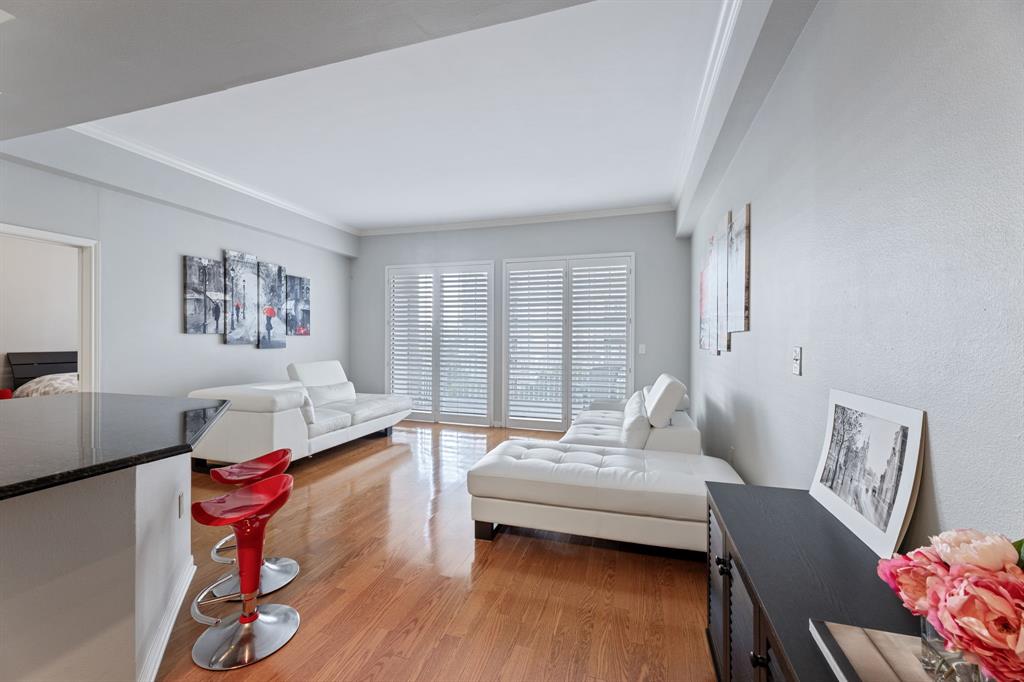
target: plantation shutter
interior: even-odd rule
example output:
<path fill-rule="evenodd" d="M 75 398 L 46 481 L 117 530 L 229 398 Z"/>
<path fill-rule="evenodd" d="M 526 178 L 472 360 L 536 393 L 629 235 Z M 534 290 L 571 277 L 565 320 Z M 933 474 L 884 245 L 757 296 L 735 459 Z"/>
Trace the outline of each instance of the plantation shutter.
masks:
<path fill-rule="evenodd" d="M 571 413 L 573 418 L 596 400 L 618 400 L 626 398 L 630 367 L 630 262 L 625 257 L 578 260 L 570 261 L 571 359 Z"/>
<path fill-rule="evenodd" d="M 467 423 L 490 424 L 491 366 L 491 263 L 388 267 L 387 271 L 388 293 L 387 391 L 410 396 L 413 401 L 413 419 Z"/>
<path fill-rule="evenodd" d="M 388 392 L 412 397 L 413 413 L 421 413 L 420 416 L 433 414 L 433 274 L 429 272 L 413 272 L 394 271 L 389 274 L 389 298 L 388 329 L 389 355 L 388 375 L 389 379 Z"/>
<path fill-rule="evenodd" d="M 490 269 L 472 269 L 441 272 L 440 276 L 439 401 L 439 421 L 464 421 L 471 417 L 486 423 L 489 414 L 490 374 Z"/>
<path fill-rule="evenodd" d="M 506 261 L 506 421 L 508 426 L 544 429 L 563 429 L 595 400 L 623 400 L 632 389 L 632 255 Z"/>
<path fill-rule="evenodd" d="M 507 415 L 511 426 L 517 420 L 546 423 L 557 428 L 564 420 L 564 347 L 565 323 L 563 314 L 565 293 L 565 261 L 539 261 L 531 263 L 510 263 L 507 279 Z"/>

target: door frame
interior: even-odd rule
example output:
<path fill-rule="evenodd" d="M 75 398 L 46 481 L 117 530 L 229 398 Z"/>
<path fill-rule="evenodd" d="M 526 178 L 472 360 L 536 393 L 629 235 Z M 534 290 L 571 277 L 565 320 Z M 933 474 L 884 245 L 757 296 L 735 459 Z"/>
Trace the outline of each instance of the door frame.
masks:
<path fill-rule="evenodd" d="M 79 339 L 78 360 L 80 387 L 83 392 L 100 392 L 100 386 L 100 244 L 97 240 L 0 222 L 0 235 L 69 246 L 77 249 L 79 254 Z"/>

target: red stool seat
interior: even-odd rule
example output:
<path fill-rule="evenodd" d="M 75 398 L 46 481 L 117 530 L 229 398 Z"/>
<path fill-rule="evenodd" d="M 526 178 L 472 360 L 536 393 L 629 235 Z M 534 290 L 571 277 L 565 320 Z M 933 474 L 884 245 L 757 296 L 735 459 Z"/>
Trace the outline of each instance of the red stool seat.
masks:
<path fill-rule="evenodd" d="M 236 525 L 244 521 L 254 521 L 267 519 L 285 504 L 290 494 L 294 479 L 288 474 L 280 474 L 232 491 L 224 495 L 192 504 L 192 515 L 199 524 L 210 526 Z"/>
<path fill-rule="evenodd" d="M 285 472 L 289 466 L 291 459 L 291 449 L 283 448 L 250 460 L 226 466 L 210 469 L 210 476 L 214 481 L 228 485 L 247 485 Z"/>

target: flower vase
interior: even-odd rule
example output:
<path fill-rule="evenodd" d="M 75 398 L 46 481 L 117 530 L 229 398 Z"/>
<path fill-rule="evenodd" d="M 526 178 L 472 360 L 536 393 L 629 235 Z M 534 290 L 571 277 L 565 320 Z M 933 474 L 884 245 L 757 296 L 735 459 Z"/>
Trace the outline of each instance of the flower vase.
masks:
<path fill-rule="evenodd" d="M 933 680 L 947 682 L 999 682 L 995 679 L 986 674 L 975 664 L 966 661 L 960 651 L 946 649 L 944 637 L 923 616 L 920 620 L 921 626 L 921 649 L 920 660 L 925 671 L 931 675 Z"/>

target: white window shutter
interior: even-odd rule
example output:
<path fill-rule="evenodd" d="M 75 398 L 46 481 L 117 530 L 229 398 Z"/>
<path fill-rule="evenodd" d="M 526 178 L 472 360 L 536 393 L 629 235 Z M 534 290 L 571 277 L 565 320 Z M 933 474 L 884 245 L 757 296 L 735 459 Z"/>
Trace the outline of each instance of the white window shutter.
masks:
<path fill-rule="evenodd" d="M 619 400 L 625 398 L 629 384 L 630 352 L 630 264 L 626 258 L 597 258 L 570 261 L 571 357 L 571 413 L 573 417 L 588 407 L 595 400 Z"/>
<path fill-rule="evenodd" d="M 490 270 L 470 269 L 439 273 L 440 294 L 439 379 L 439 420 L 444 421 L 459 421 L 464 417 L 487 420 L 489 414 L 490 376 Z"/>
<path fill-rule="evenodd" d="M 563 422 L 564 374 L 564 324 L 563 311 L 565 292 L 565 262 L 537 262 L 533 263 L 516 263 L 509 268 L 507 279 L 507 367 L 507 414 L 511 426 L 518 420 L 551 422 L 555 428 Z"/>
<path fill-rule="evenodd" d="M 432 414 L 433 399 L 433 274 L 429 272 L 411 272 L 393 271 L 389 275 L 388 341 L 389 345 L 388 370 L 388 392 L 410 396 L 413 402 L 413 413 Z"/>

